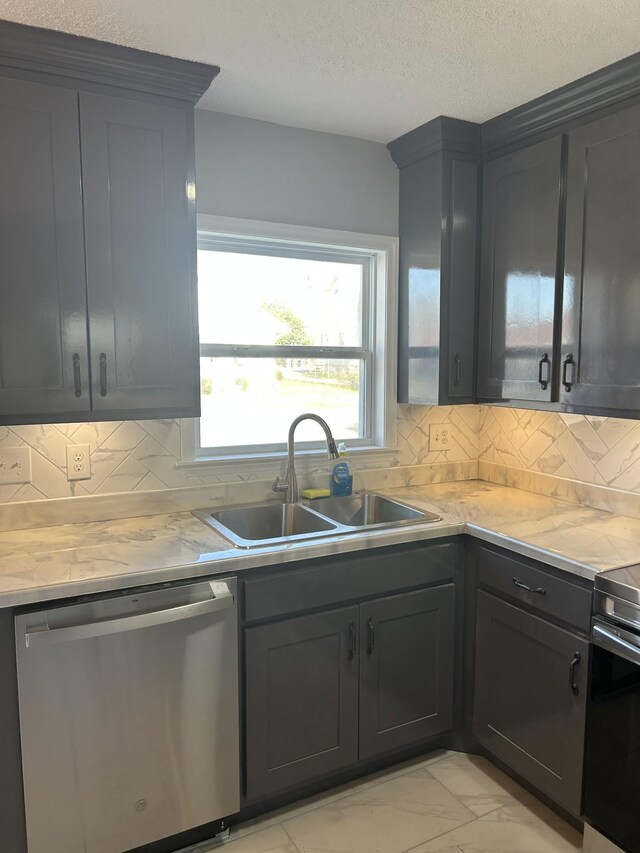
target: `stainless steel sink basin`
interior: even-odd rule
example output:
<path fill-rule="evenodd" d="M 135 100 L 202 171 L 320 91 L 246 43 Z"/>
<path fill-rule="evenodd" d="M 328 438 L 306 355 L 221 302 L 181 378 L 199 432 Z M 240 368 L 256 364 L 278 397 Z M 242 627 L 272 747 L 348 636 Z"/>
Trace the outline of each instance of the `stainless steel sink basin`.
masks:
<path fill-rule="evenodd" d="M 425 512 L 393 499 L 373 493 L 360 493 L 347 497 L 333 497 L 314 500 L 311 505 L 314 511 L 346 527 L 367 528 L 382 526 L 395 526 L 424 521 L 438 521 L 442 518 L 429 512 Z"/>
<path fill-rule="evenodd" d="M 276 502 L 223 508 L 216 510 L 195 510 L 195 515 L 238 547 L 248 548 L 280 543 L 291 540 L 307 539 L 335 533 L 339 526 L 300 504 L 291 504 Z"/>
<path fill-rule="evenodd" d="M 349 497 L 335 497 L 299 503 L 268 502 L 264 503 L 215 509 L 194 510 L 193 514 L 237 547 L 247 549 L 335 535 L 345 535 L 363 530 L 439 521 L 441 517 L 392 499 L 373 493 L 360 493 Z"/>

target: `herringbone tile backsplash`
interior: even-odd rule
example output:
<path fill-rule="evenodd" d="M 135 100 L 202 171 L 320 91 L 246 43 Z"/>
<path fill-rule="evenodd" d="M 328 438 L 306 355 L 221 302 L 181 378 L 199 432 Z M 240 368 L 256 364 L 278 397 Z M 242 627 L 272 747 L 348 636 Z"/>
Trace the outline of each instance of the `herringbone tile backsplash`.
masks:
<path fill-rule="evenodd" d="M 592 484 L 608 486 L 627 491 L 640 492 L 640 421 L 555 413 L 488 406 L 481 406 L 479 418 L 479 459 Z"/>
<path fill-rule="evenodd" d="M 397 452 L 393 461 L 394 465 L 413 465 L 481 459 L 515 467 L 640 493 L 640 421 L 567 415 L 538 411 L 486 406 L 432 407 L 398 406 Z M 180 467 L 180 422 L 173 420 L 144 421 L 0 427 L 0 449 L 29 444 L 32 449 L 32 484 L 0 486 L 0 502 L 38 500 L 76 495 L 109 494 L 172 488 L 216 482 L 236 482 L 259 479 L 267 475 L 258 468 L 221 474 Z M 69 484 L 66 477 L 66 448 L 68 444 L 90 444 L 92 479 Z M 445 449 L 429 451 L 429 428 L 433 423 L 449 425 L 449 439 Z"/>
<path fill-rule="evenodd" d="M 166 489 L 217 482 L 239 482 L 273 476 L 271 468 L 267 474 L 257 466 L 255 470 L 231 471 L 223 474 L 179 466 L 181 451 L 181 423 L 175 420 L 142 421 L 0 427 L 0 449 L 28 444 L 32 449 L 32 483 L 24 485 L 0 485 L 0 502 L 37 500 L 52 498 Z M 398 406 L 398 451 L 392 463 L 404 465 L 441 461 L 455 461 L 477 458 L 477 436 L 478 410 L 474 407 L 404 407 Z M 66 474 L 66 445 L 89 444 L 91 457 L 91 479 L 69 484 Z M 428 453 L 428 426 L 432 420 L 457 425 L 460 442 L 453 441 L 447 453 Z M 319 470 L 328 470 L 326 462 Z"/>

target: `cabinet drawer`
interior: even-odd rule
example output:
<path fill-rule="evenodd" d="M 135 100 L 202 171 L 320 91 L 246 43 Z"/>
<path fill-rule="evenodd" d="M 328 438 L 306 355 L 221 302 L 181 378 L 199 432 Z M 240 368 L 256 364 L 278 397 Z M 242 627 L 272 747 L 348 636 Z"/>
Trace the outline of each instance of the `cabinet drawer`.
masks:
<path fill-rule="evenodd" d="M 588 632 L 590 626 L 592 591 L 576 583 L 556 577 L 542 567 L 538 568 L 513 556 L 480 547 L 478 561 L 478 582 L 482 585 L 490 588 L 513 600 L 526 604 L 539 612 Z"/>
<path fill-rule="evenodd" d="M 455 542 L 440 542 L 434 545 L 418 545 L 401 548 L 383 548 L 373 552 L 348 555 L 298 564 L 284 571 L 250 579 L 245 582 L 245 620 L 249 623 L 350 601 L 356 601 L 449 580 L 453 577 L 460 552 L 460 545 Z"/>

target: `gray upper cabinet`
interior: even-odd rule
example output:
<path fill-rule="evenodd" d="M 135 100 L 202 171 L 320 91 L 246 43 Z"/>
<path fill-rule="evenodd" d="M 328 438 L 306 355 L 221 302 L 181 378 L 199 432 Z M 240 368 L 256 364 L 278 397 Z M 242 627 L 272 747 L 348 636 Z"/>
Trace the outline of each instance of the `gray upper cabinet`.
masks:
<path fill-rule="evenodd" d="M 51 416 L 58 412 L 88 413 L 90 409 L 82 206 L 77 103 L 77 93 L 38 83 L 0 78 L 0 421 L 14 414 Z"/>
<path fill-rule="evenodd" d="M 557 137 L 488 162 L 483 169 L 483 195 L 477 391 L 478 399 L 489 400 L 550 401 L 554 392 L 556 309 L 561 258 L 560 254 L 562 139 Z"/>
<path fill-rule="evenodd" d="M 472 402 L 473 397 L 475 365 L 475 318 L 477 266 L 477 230 L 479 179 L 479 130 L 477 125 L 446 118 L 439 118 L 389 144 L 390 153 L 400 169 L 400 215 L 398 401 L 404 403 L 427 404 Z"/>
<path fill-rule="evenodd" d="M 567 214 L 560 399 L 565 409 L 612 410 L 635 414 L 640 410 L 640 361 L 638 357 L 638 318 L 640 314 L 640 242 L 638 235 L 640 208 L 640 108 L 635 106 L 579 128 L 570 133 L 567 187 Z"/>
<path fill-rule="evenodd" d="M 193 187 L 193 144 L 190 112 L 181 107 L 170 107 L 90 93 L 80 93 L 80 107 L 89 318 L 93 407 L 96 412 L 129 410 L 196 414 L 199 394 L 193 237 L 195 195 L 187 197 L 188 186 Z"/>
<path fill-rule="evenodd" d="M 199 373 L 196 296 L 196 244 L 193 105 L 220 69 L 0 21 L 0 385 L 0 423 L 56 422 L 115 418 L 196 416 L 199 412 Z"/>

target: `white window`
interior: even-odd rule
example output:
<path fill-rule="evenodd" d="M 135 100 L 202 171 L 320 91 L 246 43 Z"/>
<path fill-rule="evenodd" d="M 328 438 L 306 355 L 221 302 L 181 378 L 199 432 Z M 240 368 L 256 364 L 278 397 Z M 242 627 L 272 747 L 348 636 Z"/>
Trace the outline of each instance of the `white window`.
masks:
<path fill-rule="evenodd" d="M 285 452 L 290 421 L 303 412 L 314 412 L 326 419 L 337 441 L 345 441 L 351 452 L 381 450 L 395 443 L 395 407 L 396 239 L 390 238 L 202 216 L 198 220 L 198 280 L 201 382 L 201 417 L 190 429 L 184 425 L 183 455 L 186 461 L 278 457 Z M 312 456 L 325 448 L 322 432 L 314 422 L 302 422 L 296 433 L 296 450 Z"/>

